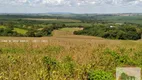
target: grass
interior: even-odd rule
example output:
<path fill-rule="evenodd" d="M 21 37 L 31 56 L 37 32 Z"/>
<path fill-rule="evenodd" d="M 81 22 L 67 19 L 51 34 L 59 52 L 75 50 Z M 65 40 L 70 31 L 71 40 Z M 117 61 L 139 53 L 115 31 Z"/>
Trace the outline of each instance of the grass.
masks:
<path fill-rule="evenodd" d="M 5 28 L 5 26 L 1 26 L 0 24 L 0 28 Z"/>
<path fill-rule="evenodd" d="M 51 37 L 33 38 L 27 38 L 21 37 L 19 38 L 15 37 L 9 38 L 11 37 L 1 37 L 0 40 L 22 40 L 29 40 L 29 42 L 25 43 L 4 43 L 0 42 L 0 80 L 53 80 L 90 80 L 88 79 L 97 80 L 101 79 L 103 80 L 105 76 L 106 77 L 110 80 L 115 80 L 115 71 L 116 67 L 130 66 L 137 67 L 141 67 L 142 69 L 142 58 L 141 51 L 142 53 L 141 45 L 142 47 L 142 42 L 141 40 L 135 41 L 108 40 L 104 39 L 95 37 L 70 35 L 64 35 L 64 37 L 59 37 L 61 36 L 55 37 L 56 36 Z M 35 43 L 31 41 L 36 39 L 37 40 L 47 40 L 46 44 L 43 42 L 39 42 Z M 66 33 L 66 31 L 70 31 L 70 29 L 69 28 L 65 28 L 58 31 L 62 31 L 62 33 Z M 97 77 L 99 77 L 99 79 L 93 79 Z"/>
<path fill-rule="evenodd" d="M 14 32 L 15 31 L 18 33 L 22 34 L 26 34 L 27 30 L 18 28 L 14 28 Z"/>

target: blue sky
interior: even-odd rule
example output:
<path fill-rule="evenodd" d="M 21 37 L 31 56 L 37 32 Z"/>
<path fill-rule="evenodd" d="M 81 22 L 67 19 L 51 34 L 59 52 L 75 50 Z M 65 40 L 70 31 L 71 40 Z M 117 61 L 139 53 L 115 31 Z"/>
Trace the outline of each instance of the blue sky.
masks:
<path fill-rule="evenodd" d="M 64 12 L 81 13 L 142 13 L 142 0 L 0 0 L 0 13 L 40 13 L 57 12 Z"/>

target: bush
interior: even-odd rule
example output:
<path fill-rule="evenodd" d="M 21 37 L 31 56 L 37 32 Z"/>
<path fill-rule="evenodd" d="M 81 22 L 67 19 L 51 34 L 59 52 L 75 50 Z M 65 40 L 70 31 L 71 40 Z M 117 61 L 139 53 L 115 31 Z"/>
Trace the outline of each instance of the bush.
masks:
<path fill-rule="evenodd" d="M 33 31 L 28 31 L 26 34 L 27 37 L 35 37 L 35 32 Z"/>
<path fill-rule="evenodd" d="M 65 58 L 63 62 L 63 70 L 65 75 L 69 75 L 70 77 L 74 75 L 73 74 L 75 69 L 75 64 L 73 60 L 70 56 L 69 56 L 65 57 Z"/>
<path fill-rule="evenodd" d="M 46 56 L 46 57 L 43 58 L 43 62 L 45 66 L 46 66 L 48 70 L 50 70 L 56 67 L 57 62 L 55 62 L 57 61 L 51 58 Z"/>
<path fill-rule="evenodd" d="M 93 70 L 89 72 L 88 76 L 88 80 L 114 80 L 113 76 L 110 72 L 106 72 L 101 70 Z"/>
<path fill-rule="evenodd" d="M 14 31 L 10 28 L 6 28 L 6 29 L 1 28 L 0 31 L 0 36 L 17 36 L 15 37 L 23 36 L 23 35 L 18 33 Z"/>
<path fill-rule="evenodd" d="M 47 76 L 48 80 L 50 80 L 52 77 L 52 75 L 53 69 L 54 71 L 57 67 L 57 61 L 51 58 L 46 56 L 46 58 L 45 56 L 42 60 L 47 72 Z"/>

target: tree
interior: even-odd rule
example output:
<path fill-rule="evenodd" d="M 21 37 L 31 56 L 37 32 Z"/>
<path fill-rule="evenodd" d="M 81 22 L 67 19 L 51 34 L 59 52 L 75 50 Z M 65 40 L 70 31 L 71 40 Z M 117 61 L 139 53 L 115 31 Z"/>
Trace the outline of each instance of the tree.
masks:
<path fill-rule="evenodd" d="M 27 37 L 35 37 L 35 32 L 33 31 L 28 31 L 26 34 Z"/>
<path fill-rule="evenodd" d="M 141 40 L 142 38 L 142 28 L 138 28 L 140 29 L 137 29 L 137 31 L 141 36 Z"/>

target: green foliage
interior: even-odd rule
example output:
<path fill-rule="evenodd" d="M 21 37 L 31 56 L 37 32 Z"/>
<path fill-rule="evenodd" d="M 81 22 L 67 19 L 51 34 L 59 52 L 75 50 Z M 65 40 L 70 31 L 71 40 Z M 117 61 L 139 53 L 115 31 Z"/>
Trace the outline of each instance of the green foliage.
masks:
<path fill-rule="evenodd" d="M 31 30 L 27 32 L 26 35 L 28 37 L 36 37 L 35 34 L 35 32 Z"/>
<path fill-rule="evenodd" d="M 12 30 L 14 29 L 11 28 L 7 28 L 3 29 L 5 28 L 0 28 L 0 36 L 23 36 L 23 35 L 18 33 Z"/>
<path fill-rule="evenodd" d="M 63 61 L 63 70 L 65 75 L 73 76 L 73 75 L 75 68 L 75 64 L 73 60 L 70 56 L 66 56 L 64 60 Z"/>
<path fill-rule="evenodd" d="M 108 48 L 107 47 L 104 51 L 104 54 L 108 54 L 114 57 L 117 57 L 118 55 L 118 53 L 114 52 L 116 51 L 111 50 Z"/>
<path fill-rule="evenodd" d="M 0 28 L 5 28 L 5 26 L 1 26 L 0 24 Z"/>
<path fill-rule="evenodd" d="M 110 55 L 111 56 L 113 60 L 117 67 L 117 65 L 123 65 L 125 64 L 126 66 L 126 64 L 129 65 L 132 64 L 130 65 L 134 65 L 137 64 L 133 61 L 135 60 L 133 60 L 129 57 L 128 56 L 128 55 L 124 50 L 123 48 L 120 49 L 120 53 L 117 53 L 117 52 L 107 48 L 107 49 L 104 50 L 104 54 L 106 55 Z M 110 57 L 109 56 L 109 58 L 110 58 Z"/>
<path fill-rule="evenodd" d="M 115 26 L 110 26 L 110 24 L 103 24 L 101 25 L 96 25 L 91 27 L 87 27 L 80 31 L 75 31 L 74 34 L 81 35 L 86 35 L 97 36 L 105 38 L 114 39 L 129 40 L 137 40 L 141 38 L 141 34 L 138 32 L 137 31 L 137 27 L 134 26 L 136 25 L 131 25 L 125 24 L 117 26 L 118 25 L 112 24 Z"/>
<path fill-rule="evenodd" d="M 42 29 L 41 32 L 43 36 L 47 36 L 51 35 L 52 31 L 54 30 L 53 27 L 46 27 Z"/>
<path fill-rule="evenodd" d="M 101 70 L 91 70 L 88 75 L 88 80 L 114 80 L 112 73 L 103 71 Z"/>
<path fill-rule="evenodd" d="M 40 31 L 34 34 L 36 35 L 34 36 L 38 37 L 42 37 L 43 36 L 41 31 Z"/>
<path fill-rule="evenodd" d="M 55 70 L 57 67 L 57 61 L 56 60 L 51 58 L 47 56 L 45 58 L 44 56 L 42 60 L 44 65 L 47 72 L 47 76 L 48 80 L 50 80 L 52 78 L 52 74 L 53 70 Z"/>
<path fill-rule="evenodd" d="M 46 57 L 43 58 L 43 64 L 47 65 L 45 66 L 49 68 L 47 69 L 55 68 L 57 64 L 56 60 L 55 60 L 51 58 L 46 56 Z"/>
<path fill-rule="evenodd" d="M 27 30 L 18 28 L 14 28 L 13 32 L 14 31 L 16 31 L 16 32 L 24 35 L 25 33 L 26 35 Z"/>

